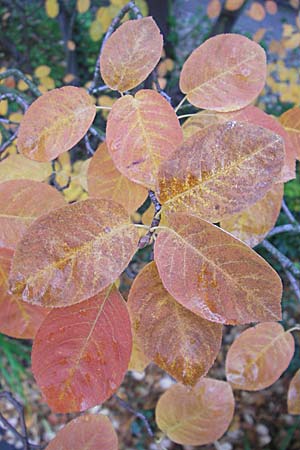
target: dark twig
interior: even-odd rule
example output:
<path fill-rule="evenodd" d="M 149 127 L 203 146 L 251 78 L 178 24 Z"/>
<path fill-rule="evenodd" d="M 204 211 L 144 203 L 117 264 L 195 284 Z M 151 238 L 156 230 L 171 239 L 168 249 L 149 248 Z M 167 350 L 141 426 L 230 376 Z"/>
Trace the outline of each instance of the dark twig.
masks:
<path fill-rule="evenodd" d="M 155 436 L 147 419 L 143 414 L 133 409 L 130 404 L 125 401 L 115 394 L 113 396 L 118 403 L 123 407 L 130 412 L 136 417 L 140 419 L 143 423 L 148 434 L 151 438 L 154 438 Z"/>
<path fill-rule="evenodd" d="M 107 40 L 112 34 L 116 29 L 127 12 L 131 11 L 138 20 L 143 17 L 138 7 L 136 6 L 134 1 L 129 1 L 120 11 L 116 17 L 113 20 L 110 25 L 102 42 L 95 67 L 93 79 L 92 83 L 88 90 L 90 94 L 95 92 L 96 87 L 100 79 L 100 56 L 104 46 Z"/>
<path fill-rule="evenodd" d="M 285 272 L 293 290 L 296 297 L 299 302 L 300 300 L 300 290 L 299 283 L 293 275 L 287 270 Z"/>
<path fill-rule="evenodd" d="M 161 205 L 156 197 L 154 192 L 150 190 L 149 193 L 149 197 L 155 208 L 155 212 L 148 232 L 147 232 L 145 236 L 141 237 L 139 241 L 138 247 L 141 249 L 150 244 L 151 240 L 157 226 L 158 227 L 159 226 L 161 217 L 160 218 L 161 210 Z"/>
<path fill-rule="evenodd" d="M 22 441 L 24 450 L 30 450 L 30 448 L 35 449 L 42 449 L 42 446 L 34 444 L 28 442 L 28 437 L 27 430 L 24 413 L 24 407 L 13 397 L 11 393 L 7 391 L 0 392 L 0 399 L 4 399 L 13 405 L 19 415 L 20 422 L 22 434 L 17 431 L 0 412 L 0 420 L 6 428 L 8 428 L 16 437 Z"/>
<path fill-rule="evenodd" d="M 17 130 L 4 142 L 3 143 L 0 147 L 0 154 L 4 152 L 6 149 L 17 137 L 18 130 Z"/>
<path fill-rule="evenodd" d="M 263 240 L 261 243 L 262 247 L 264 247 L 281 265 L 285 271 L 290 271 L 292 275 L 296 277 L 300 277 L 300 270 L 294 265 L 292 261 L 279 251 L 276 247 L 266 240 Z"/>
<path fill-rule="evenodd" d="M 92 155 L 96 152 L 95 151 L 92 147 L 88 136 L 87 133 L 84 137 L 85 146 L 88 154 Z"/>
<path fill-rule="evenodd" d="M 11 101 L 14 101 L 20 105 L 24 110 L 25 111 L 27 110 L 29 105 L 28 104 L 24 99 L 22 96 L 18 95 L 14 92 L 7 92 L 0 95 L 0 101 L 3 100 L 7 99 Z"/>
<path fill-rule="evenodd" d="M 52 163 L 52 169 L 53 171 L 51 175 L 50 176 L 49 181 L 50 185 L 54 186 L 60 192 L 66 189 L 70 186 L 71 181 L 71 177 L 69 176 L 66 184 L 62 186 L 56 181 L 56 177 L 57 173 L 55 167 L 55 163 L 59 161 L 60 160 L 53 160 Z"/>
<path fill-rule="evenodd" d="M 38 97 L 42 95 L 42 94 L 38 88 L 24 73 L 17 69 L 12 68 L 0 73 L 0 80 L 2 80 L 11 76 L 15 77 L 17 79 L 22 79 L 28 86 L 34 95 Z"/>

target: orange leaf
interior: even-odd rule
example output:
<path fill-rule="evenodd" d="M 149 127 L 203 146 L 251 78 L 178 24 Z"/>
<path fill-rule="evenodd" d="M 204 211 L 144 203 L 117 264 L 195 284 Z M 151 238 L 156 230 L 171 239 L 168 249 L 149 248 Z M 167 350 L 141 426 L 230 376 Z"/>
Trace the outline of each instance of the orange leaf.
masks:
<path fill-rule="evenodd" d="M 22 294 L 23 300 L 44 306 L 55 307 L 70 305 L 83 301 L 96 294 L 113 282 L 126 267 L 135 252 L 138 239 L 138 233 L 134 225 L 130 223 L 126 212 L 119 204 L 103 199 L 88 199 L 58 209 L 40 217 L 30 226 L 17 247 L 13 262 L 10 280 L 12 291 Z"/>
<path fill-rule="evenodd" d="M 0 181 L 1 183 L 6 181 L 19 179 L 23 179 L 39 181 L 44 181 L 48 179 L 51 175 L 52 171 L 51 163 L 48 162 L 44 163 L 40 163 L 29 159 L 20 154 L 12 154 L 0 162 Z"/>
<path fill-rule="evenodd" d="M 210 0 L 207 7 L 207 14 L 210 19 L 212 19 L 218 17 L 221 11 L 222 6 L 220 0 Z"/>
<path fill-rule="evenodd" d="M 266 67 L 266 56 L 264 50 L 256 43 L 243 36 L 235 34 L 221 34 L 221 35 L 210 38 L 194 51 L 185 62 L 180 77 L 180 88 L 182 92 L 186 93 L 189 101 L 196 106 L 202 108 L 224 112 L 241 109 L 251 103 L 259 94 L 264 86 L 267 72 Z"/>
<path fill-rule="evenodd" d="M 87 414 L 78 417 L 69 422 L 65 427 L 59 430 L 56 437 L 50 442 L 46 448 L 46 450 L 82 450 L 82 449 L 89 450 L 118 450 L 118 441 L 117 436 L 108 418 L 103 415 L 97 415 Z"/>
<path fill-rule="evenodd" d="M 154 256 L 162 282 L 171 295 L 186 308 L 206 319 L 215 322 L 229 324 L 237 324 L 280 319 L 281 315 L 280 303 L 282 291 L 282 286 L 280 278 L 267 262 L 239 240 L 215 226 L 192 215 L 176 213 L 168 216 L 168 228 L 164 227 L 159 233 L 155 243 Z M 180 270 L 174 270 L 180 265 Z"/>
<path fill-rule="evenodd" d="M 28 303 L 24 302 L 16 295 L 12 295 L 8 293 L 8 277 L 12 261 L 13 251 L 5 248 L 0 248 L 0 307 L 1 311 L 0 318 L 0 332 L 9 336 L 22 339 L 33 339 L 39 327 L 49 311 L 45 308 L 29 305 Z"/>
<path fill-rule="evenodd" d="M 263 198 L 245 210 L 231 216 L 221 222 L 220 226 L 251 247 L 255 246 L 261 242 L 274 226 L 279 215 L 283 197 L 283 184 L 275 184 L 265 195 Z"/>
<path fill-rule="evenodd" d="M 256 1 L 254 1 L 251 5 L 250 9 L 245 13 L 251 18 L 256 21 L 260 21 L 264 20 L 266 13 L 263 5 Z"/>
<path fill-rule="evenodd" d="M 98 148 L 91 160 L 88 171 L 88 187 L 89 195 L 92 196 L 112 200 L 122 205 L 130 215 L 141 206 L 148 196 L 148 191 L 142 186 L 131 181 L 117 170 L 108 152 L 106 144 L 102 143 Z"/>
<path fill-rule="evenodd" d="M 271 0 L 267 0 L 265 4 L 265 7 L 268 14 L 274 15 L 276 14 L 278 10 L 277 3 L 275 1 Z"/>
<path fill-rule="evenodd" d="M 131 89 L 137 86 L 146 79 L 158 63 L 160 59 L 163 47 L 163 39 L 159 29 L 152 17 L 148 17 L 138 20 L 130 20 L 121 25 L 109 38 L 105 43 L 100 59 L 100 68 L 102 77 L 104 81 L 111 89 L 123 92 Z"/>
<path fill-rule="evenodd" d="M 12 180 L 4 183 L 0 183 L 0 243 L 1 247 L 6 247 L 11 249 L 15 249 L 19 241 L 27 229 L 36 218 L 53 210 L 66 205 L 64 198 L 56 189 L 46 184 L 35 181 L 27 180 Z"/>
<path fill-rule="evenodd" d="M 212 222 L 218 222 L 229 215 L 243 210 L 260 199 L 279 178 L 283 166 L 284 148 L 282 139 L 277 135 L 263 128 L 247 123 L 232 121 L 221 125 L 213 125 L 208 132 L 200 131 L 192 136 L 175 152 L 173 157 L 162 164 L 159 171 L 157 193 L 165 212 L 185 212 L 192 213 Z"/>
<path fill-rule="evenodd" d="M 207 132 L 212 125 L 221 124 L 229 121 L 248 122 L 268 129 L 279 135 L 283 138 L 285 146 L 285 155 L 284 164 L 278 182 L 285 182 L 295 178 L 295 151 L 288 134 L 280 124 L 277 119 L 267 114 L 258 108 L 253 106 L 249 106 L 241 110 L 225 113 L 219 113 L 211 111 L 202 111 L 189 118 L 183 125 L 184 138 L 187 138 L 193 135 L 198 131 L 203 131 Z"/>
<path fill-rule="evenodd" d="M 173 109 L 170 105 L 161 95 L 154 91 L 150 90 L 139 90 L 135 96 L 126 95 L 118 100 L 113 106 L 108 118 L 107 125 L 107 143 L 108 149 L 116 166 L 121 173 L 130 179 L 152 189 L 155 184 L 159 165 L 163 161 L 169 157 L 182 140 L 182 131 L 176 115 Z"/>
<path fill-rule="evenodd" d="M 288 410 L 289 414 L 298 415 L 300 414 L 300 368 L 295 374 L 290 383 L 288 391 Z"/>
<path fill-rule="evenodd" d="M 128 367 L 132 347 L 131 326 L 126 304 L 118 291 L 115 287 L 110 287 L 81 304 L 52 310 L 43 323 L 35 337 L 32 353 L 32 368 L 34 376 L 48 404 L 54 412 L 62 413 L 86 410 L 107 400 L 119 387 L 124 377 Z"/>
<path fill-rule="evenodd" d="M 255 391 L 263 389 L 272 385 L 282 374 L 287 368 L 293 356 L 295 345 L 293 337 L 290 332 L 285 332 L 283 328 L 280 324 L 273 322 L 262 323 L 246 330 L 234 341 L 228 352 L 226 360 L 226 375 L 227 379 L 235 389 L 242 389 L 250 391 Z"/>
<path fill-rule="evenodd" d="M 289 136 L 297 159 L 300 160 L 300 108 L 296 106 L 294 108 L 290 109 L 281 115 L 279 120 L 287 132 Z"/>
<path fill-rule="evenodd" d="M 129 296 L 128 305 L 135 335 L 139 346 L 148 357 L 177 380 L 189 385 L 195 385 L 200 378 L 205 375 L 213 364 L 221 346 L 222 326 L 203 319 L 181 306 L 165 289 L 160 279 L 155 263 L 151 262 L 138 275 L 131 288 Z"/>
<path fill-rule="evenodd" d="M 204 378 L 192 389 L 179 385 L 174 385 L 161 396 L 156 407 L 156 421 L 159 428 L 174 442 L 185 445 L 204 445 L 213 442 L 221 437 L 227 430 L 233 417 L 235 403 L 232 390 L 229 384 L 225 382 L 207 378 Z"/>
<path fill-rule="evenodd" d="M 241 8 L 243 5 L 245 1 L 246 0 L 226 0 L 225 7 L 228 11 L 234 11 Z"/>
<path fill-rule="evenodd" d="M 93 121 L 96 113 L 96 109 L 91 98 L 84 89 L 71 86 L 67 86 L 59 89 L 55 89 L 46 93 L 33 102 L 25 114 L 20 126 L 17 140 L 19 151 L 27 157 L 37 161 L 49 161 L 73 147 L 86 133 Z"/>

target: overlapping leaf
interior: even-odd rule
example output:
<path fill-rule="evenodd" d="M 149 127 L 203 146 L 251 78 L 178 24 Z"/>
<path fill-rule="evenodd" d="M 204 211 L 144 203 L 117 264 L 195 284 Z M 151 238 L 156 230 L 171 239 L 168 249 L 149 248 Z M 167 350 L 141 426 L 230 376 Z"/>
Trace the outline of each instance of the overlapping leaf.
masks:
<path fill-rule="evenodd" d="M 84 89 L 71 86 L 67 86 L 59 89 L 55 89 L 46 93 L 33 102 L 23 117 L 18 134 L 18 149 L 24 156 L 37 161 L 50 161 L 54 159 L 59 155 L 73 147 L 86 133 L 93 121 L 96 113 L 96 109 L 91 98 Z"/>
<path fill-rule="evenodd" d="M 218 222 L 227 216 L 245 209 L 260 199 L 280 177 L 284 156 L 284 146 L 281 137 L 265 129 L 249 123 L 240 123 L 234 121 L 210 127 L 208 134 L 202 130 L 190 137 L 173 155 L 169 160 L 164 162 L 160 168 L 158 178 L 157 193 L 165 211 L 170 212 L 189 212 L 212 222 Z"/>
<path fill-rule="evenodd" d="M 54 188 L 46 184 L 35 181 L 27 180 L 12 180 L 4 183 L 0 183 L 0 246 L 8 248 L 15 249 L 19 241 L 32 222 L 38 217 L 50 211 L 65 205 L 66 203 L 62 195 Z"/>
<path fill-rule="evenodd" d="M 168 228 L 164 227 L 159 233 L 155 243 L 154 257 L 161 278 L 165 287 L 175 299 L 188 309 L 208 320 L 215 322 L 230 324 L 245 323 L 280 319 L 281 315 L 280 303 L 282 291 L 281 280 L 275 271 L 258 255 L 245 244 L 219 228 L 194 216 L 179 213 L 168 216 Z"/>
<path fill-rule="evenodd" d="M 38 181 L 44 181 L 48 179 L 52 172 L 51 163 L 40 163 L 29 159 L 20 154 L 13 154 L 6 158 L 0 162 L 0 181 L 1 183 L 6 181 L 20 179 L 26 179 Z"/>
<path fill-rule="evenodd" d="M 46 448 L 46 450 L 105 450 L 118 450 L 118 439 L 110 421 L 105 415 L 99 415 L 85 414 L 74 419 L 61 429 L 55 437 Z"/>
<path fill-rule="evenodd" d="M 96 294 L 115 280 L 125 268 L 136 250 L 138 235 L 134 225 L 130 223 L 125 210 L 119 205 L 104 199 L 88 199 L 67 206 L 51 212 L 37 219 L 27 231 L 18 245 L 15 254 L 10 279 L 11 287 L 13 291 L 22 295 L 22 299 L 35 304 L 54 307 L 70 305 L 83 301 Z"/>
<path fill-rule="evenodd" d="M 161 396 L 156 407 L 156 421 L 159 428 L 174 442 L 185 445 L 204 445 L 213 442 L 221 437 L 228 428 L 233 417 L 235 402 L 230 384 L 225 382 L 207 378 L 202 378 L 195 387 L 191 389 L 180 385 L 174 385 Z"/>
<path fill-rule="evenodd" d="M 12 259 L 13 251 L 5 248 L 0 248 L 0 308 L 1 312 L 0 317 L 0 332 L 9 336 L 22 339 L 33 339 L 40 325 L 50 310 L 38 306 L 34 306 L 22 301 L 18 296 L 9 294 L 8 277 Z"/>
<path fill-rule="evenodd" d="M 236 34 L 222 34 L 209 39 L 192 52 L 184 64 L 182 70 L 180 77 L 180 88 L 182 92 L 186 94 L 189 101 L 194 105 L 201 108 L 214 110 L 223 112 L 241 109 L 251 103 L 259 94 L 264 86 L 266 78 L 266 56 L 264 50 L 256 43 L 243 36 Z"/>
<path fill-rule="evenodd" d="M 285 145 L 285 158 L 279 182 L 285 182 L 295 178 L 295 159 L 296 157 L 294 147 L 288 134 L 280 123 L 273 117 L 267 114 L 258 108 L 253 106 L 249 106 L 241 110 L 225 113 L 220 113 L 212 111 L 202 111 L 189 118 L 183 125 L 183 129 L 185 140 L 200 131 L 208 132 L 211 126 L 222 124 L 228 121 L 248 122 L 268 129 L 282 137 Z"/>
<path fill-rule="evenodd" d="M 282 374 L 287 368 L 293 356 L 295 345 L 293 337 L 289 332 L 285 332 L 283 328 L 280 324 L 273 322 L 262 323 L 243 332 L 234 342 L 228 352 L 226 360 L 226 375 L 227 379 L 235 389 L 243 389 L 251 391 L 260 390 L 272 385 Z"/>
<path fill-rule="evenodd" d="M 127 176 L 131 180 L 151 188 L 155 185 L 159 165 L 172 154 L 175 149 L 182 141 L 182 132 L 176 115 L 173 109 L 170 105 L 161 95 L 154 91 L 148 90 L 141 90 L 134 96 L 126 95 L 118 100 L 113 106 L 108 118 L 107 127 L 107 143 L 108 149 L 116 166 L 123 175 Z"/>
<path fill-rule="evenodd" d="M 250 246 L 253 247 L 260 243 L 274 226 L 280 212 L 283 195 L 283 184 L 275 184 L 265 195 L 263 198 L 245 210 L 231 216 L 221 222 L 220 226 Z"/>
<path fill-rule="evenodd" d="M 122 92 L 129 90 L 135 87 L 145 80 L 158 63 L 162 53 L 163 45 L 163 39 L 159 29 L 152 17 L 147 17 L 142 19 L 128 21 L 121 25 L 109 38 L 105 43 L 100 58 L 100 68 L 103 79 L 110 88 Z"/>
<path fill-rule="evenodd" d="M 288 391 L 288 410 L 289 414 L 298 415 L 300 414 L 300 368 L 293 377 L 290 383 Z"/>
<path fill-rule="evenodd" d="M 290 137 L 294 150 L 296 156 L 299 161 L 300 159 L 300 108 L 296 106 L 295 107 L 287 111 L 280 116 L 280 121 L 283 126 L 288 133 Z"/>
<path fill-rule="evenodd" d="M 143 351 L 149 358 L 179 381 L 189 385 L 195 385 L 199 378 L 205 375 L 213 363 L 221 346 L 222 326 L 203 319 L 185 308 L 173 299 L 164 287 L 160 279 L 155 263 L 151 262 L 141 271 L 133 283 L 129 296 L 128 305 L 133 326 L 137 341 Z"/>
<path fill-rule="evenodd" d="M 120 204 L 124 207 L 129 214 L 130 214 L 137 210 L 146 199 L 148 195 L 148 191 L 142 186 L 131 181 L 117 170 L 110 156 L 105 143 L 102 143 L 97 150 L 90 163 L 88 171 L 88 189 L 90 196 L 108 199 Z"/>
<path fill-rule="evenodd" d="M 110 287 L 81 304 L 64 308 L 54 309 L 47 317 L 38 331 L 34 342 L 32 354 L 32 367 L 35 378 L 47 402 L 53 411 L 63 413 L 63 412 L 82 411 L 101 403 L 109 398 L 117 389 L 121 383 L 127 370 L 130 358 L 132 344 L 130 319 L 125 302 L 115 287 Z"/>

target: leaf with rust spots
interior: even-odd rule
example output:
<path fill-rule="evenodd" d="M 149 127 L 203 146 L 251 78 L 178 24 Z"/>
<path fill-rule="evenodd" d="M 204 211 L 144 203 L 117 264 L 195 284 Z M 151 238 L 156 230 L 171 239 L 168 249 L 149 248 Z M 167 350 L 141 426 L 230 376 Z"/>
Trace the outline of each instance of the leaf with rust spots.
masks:
<path fill-rule="evenodd" d="M 91 160 L 88 171 L 88 190 L 90 196 L 111 200 L 122 205 L 126 210 L 130 214 L 136 211 L 144 202 L 148 196 L 148 192 L 146 188 L 133 182 L 119 172 L 116 168 L 110 156 L 105 143 L 102 143 L 98 148 Z"/>
<path fill-rule="evenodd" d="M 260 243 L 273 228 L 279 215 L 283 197 L 283 184 L 275 184 L 265 195 L 264 197 L 247 209 L 231 216 L 220 223 L 220 226 L 251 247 L 253 247 Z"/>
<path fill-rule="evenodd" d="M 0 246 L 12 249 L 16 248 L 17 244 L 27 229 L 36 218 L 55 209 L 66 205 L 64 198 L 56 189 L 46 184 L 35 181 L 27 180 L 12 180 L 4 183 L 0 183 Z"/>
<path fill-rule="evenodd" d="M 128 367 L 132 347 L 131 326 L 126 304 L 118 291 L 115 287 L 110 287 L 81 304 L 52 310 L 40 328 L 35 339 L 32 352 L 32 370 L 38 385 L 42 392 L 48 404 L 54 412 L 59 413 L 82 411 L 99 404 L 108 399 L 119 387 L 124 377 Z"/>
<path fill-rule="evenodd" d="M 300 160 L 300 108 L 296 106 L 282 114 L 279 118 L 280 122 L 287 132 L 290 138 L 292 145 L 294 149 L 294 154 L 297 159 Z"/>
<path fill-rule="evenodd" d="M 267 71 L 265 52 L 261 46 L 245 37 L 237 34 L 222 34 L 211 38 L 195 49 L 183 65 L 180 77 L 180 90 L 186 94 L 189 102 L 200 108 L 214 110 L 222 112 L 238 110 L 250 104 L 261 92 L 265 84 Z"/>
<path fill-rule="evenodd" d="M 190 137 L 201 131 L 203 135 L 210 131 L 211 126 L 223 124 L 229 121 L 246 122 L 268 129 L 273 132 L 282 137 L 285 147 L 285 153 L 284 162 L 281 174 L 279 178 L 279 182 L 286 182 L 295 177 L 295 161 L 296 157 L 294 147 L 287 132 L 274 116 L 267 114 L 258 108 L 251 105 L 241 110 L 227 113 L 220 113 L 213 111 L 209 111 L 205 110 L 193 115 L 182 126 L 185 141 Z"/>
<path fill-rule="evenodd" d="M 166 291 L 160 279 L 155 263 L 151 262 L 138 275 L 131 288 L 128 301 L 128 305 L 135 336 L 138 344 L 148 357 L 178 381 L 188 385 L 195 385 L 200 378 L 205 375 L 213 364 L 221 346 L 222 326 L 203 319 L 182 306 Z"/>
<path fill-rule="evenodd" d="M 290 383 L 287 396 L 288 396 L 288 412 L 289 414 L 298 415 L 300 414 L 300 368 L 295 374 L 292 379 Z"/>
<path fill-rule="evenodd" d="M 28 229 L 19 243 L 15 253 L 10 278 L 11 291 L 21 294 L 24 301 L 44 306 L 55 307 L 71 305 L 87 299 L 96 294 L 113 282 L 127 266 L 137 247 L 138 233 L 134 225 L 130 223 L 127 213 L 119 204 L 103 199 L 88 199 L 58 209 L 38 218 Z"/>
<path fill-rule="evenodd" d="M 137 86 L 145 80 L 159 62 L 163 48 L 163 38 L 158 27 L 152 17 L 148 17 L 137 20 L 130 20 L 121 25 L 109 38 L 105 43 L 100 58 L 100 69 L 103 80 L 111 89 L 122 92 L 130 90 Z"/>
<path fill-rule="evenodd" d="M 203 445 L 211 443 L 220 438 L 228 428 L 233 417 L 235 403 L 231 387 L 229 383 L 208 378 L 202 378 L 195 387 L 191 389 L 180 385 L 174 385 L 161 396 L 156 407 L 156 421 L 159 428 L 173 441 L 179 444 L 186 445 Z"/>
<path fill-rule="evenodd" d="M 0 307 L 1 311 L 0 318 L 0 332 L 12 337 L 22 339 L 32 339 L 34 338 L 39 327 L 49 312 L 49 309 L 31 305 L 23 301 L 16 295 L 9 294 L 8 277 L 11 265 L 13 255 L 13 251 L 5 248 L 0 248 Z"/>
<path fill-rule="evenodd" d="M 118 450 L 118 438 L 109 419 L 105 416 L 100 414 L 87 414 L 78 417 L 72 420 L 63 428 L 59 430 L 55 438 L 50 442 L 46 448 L 46 450 L 113 450 Z"/>
<path fill-rule="evenodd" d="M 283 328 L 280 324 L 272 322 L 262 323 L 243 332 L 233 343 L 228 352 L 226 360 L 226 375 L 227 379 L 232 385 L 234 389 L 241 389 L 251 391 L 257 391 L 271 386 L 282 374 L 287 368 L 294 354 L 295 345 L 293 336 L 289 332 L 285 332 Z"/>
<path fill-rule="evenodd" d="M 221 229 L 192 215 L 176 213 L 168 216 L 166 224 L 159 232 L 154 249 L 154 257 L 160 276 L 165 287 L 174 298 L 186 308 L 198 315 L 210 321 L 227 324 L 240 324 L 253 322 L 278 320 L 282 317 L 280 304 L 282 292 L 282 284 L 280 278 L 267 262 L 246 245 Z"/>
<path fill-rule="evenodd" d="M 18 133 L 18 138 L 17 143 L 19 151 L 28 158 L 37 161 L 50 161 L 70 149 L 81 140 L 91 125 L 95 117 L 96 109 L 92 99 L 87 93 L 85 89 L 71 86 L 67 86 L 58 89 L 54 89 L 44 94 L 33 102 L 23 117 Z"/>
<path fill-rule="evenodd" d="M 284 158 L 284 145 L 281 137 L 265 129 L 246 122 L 241 123 L 233 121 L 220 125 L 213 125 L 207 133 L 201 130 L 193 135 L 175 152 L 171 158 L 162 164 L 159 171 L 156 191 L 165 213 L 180 212 L 191 213 L 212 222 L 218 222 L 232 214 L 243 210 L 260 199 L 280 177 Z"/>
<path fill-rule="evenodd" d="M 176 115 L 172 107 L 161 95 L 154 91 L 148 90 L 139 90 L 135 96 L 127 95 L 119 99 L 113 106 L 108 118 L 107 127 L 107 146 L 113 160 L 118 170 L 125 176 L 135 182 L 150 188 L 155 187 L 158 169 L 161 163 L 170 157 L 172 153 L 182 141 L 182 131 Z"/>

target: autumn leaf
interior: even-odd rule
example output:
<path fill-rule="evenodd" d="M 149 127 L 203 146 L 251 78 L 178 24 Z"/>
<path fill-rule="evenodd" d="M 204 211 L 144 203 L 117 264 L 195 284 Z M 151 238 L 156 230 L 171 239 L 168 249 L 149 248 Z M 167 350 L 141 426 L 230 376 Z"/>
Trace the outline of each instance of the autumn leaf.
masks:
<path fill-rule="evenodd" d="M 0 246 L 12 249 L 15 249 L 18 243 L 28 228 L 36 218 L 53 210 L 66 205 L 64 198 L 57 190 L 47 184 L 29 180 L 12 180 L 4 183 L 0 183 Z"/>
<path fill-rule="evenodd" d="M 241 109 L 251 103 L 259 94 L 264 86 L 267 72 L 266 65 L 266 56 L 264 50 L 256 43 L 243 36 L 235 34 L 223 34 L 210 38 L 192 52 L 184 64 L 180 76 L 180 90 L 186 94 L 190 103 L 200 108 L 214 110 L 223 112 Z"/>
<path fill-rule="evenodd" d="M 229 383 L 204 377 L 193 389 L 178 385 L 174 385 L 165 392 L 160 398 L 156 407 L 156 421 L 159 428 L 173 441 L 179 444 L 186 445 L 203 445 L 214 442 L 224 434 L 229 426 L 233 416 L 235 403 L 232 391 Z"/>
<path fill-rule="evenodd" d="M 126 210 L 130 214 L 136 211 L 144 202 L 148 196 L 148 192 L 146 188 L 133 182 L 119 172 L 116 168 L 107 149 L 106 143 L 102 143 L 98 148 L 91 160 L 88 171 L 88 187 L 89 195 L 94 197 L 103 198 L 114 201 L 122 205 Z"/>
<path fill-rule="evenodd" d="M 300 160 L 300 108 L 296 106 L 293 108 L 288 110 L 280 116 L 280 122 L 288 133 L 291 140 L 292 145 L 294 148 L 295 155 L 298 160 Z"/>
<path fill-rule="evenodd" d="M 17 247 L 13 262 L 10 281 L 12 291 L 22 295 L 23 300 L 44 306 L 55 307 L 70 305 L 83 301 L 96 294 L 113 282 L 127 266 L 136 249 L 138 238 L 138 233 L 121 205 L 102 199 L 93 198 L 78 202 L 58 209 L 40 217 L 30 226 Z"/>
<path fill-rule="evenodd" d="M 295 343 L 293 337 L 290 332 L 285 332 L 283 328 L 280 324 L 273 322 L 259 324 L 243 332 L 233 343 L 228 352 L 226 360 L 226 375 L 227 379 L 232 385 L 234 389 L 242 389 L 250 391 L 255 391 L 263 389 L 272 385 L 282 374 L 287 368 L 294 354 Z"/>
<path fill-rule="evenodd" d="M 290 383 L 287 396 L 288 396 L 288 412 L 289 414 L 298 415 L 300 414 L 300 368 L 295 374 L 292 379 Z"/>
<path fill-rule="evenodd" d="M 107 145 L 111 156 L 118 170 L 125 176 L 134 182 L 139 183 L 149 188 L 153 188 L 155 184 L 158 170 L 160 164 L 169 157 L 176 148 L 182 141 L 182 131 L 176 115 L 172 107 L 161 95 L 154 91 L 150 90 L 139 90 L 135 96 L 127 95 L 119 99 L 113 106 L 108 118 L 107 125 Z"/>
<path fill-rule="evenodd" d="M 100 58 L 100 70 L 104 81 L 111 89 L 123 92 L 134 88 L 147 78 L 159 61 L 163 47 L 163 39 L 159 29 L 151 16 L 136 20 L 130 20 L 121 25 L 108 39 L 105 43 Z"/>
<path fill-rule="evenodd" d="M 52 170 L 51 163 L 47 162 L 43 163 L 33 161 L 27 158 L 20 154 L 13 154 L 6 158 L 0 162 L 0 183 L 11 180 L 24 179 L 38 181 L 45 181 L 51 176 Z"/>
<path fill-rule="evenodd" d="M 32 352 L 32 370 L 38 385 L 52 410 L 58 413 L 82 411 L 105 401 L 117 390 L 123 379 L 128 367 L 132 347 L 131 326 L 126 304 L 118 291 L 115 287 L 110 287 L 81 304 L 52 310 L 43 323 L 38 332 L 35 339 Z"/>
<path fill-rule="evenodd" d="M 165 287 L 173 297 L 185 307 L 196 314 L 210 321 L 227 324 L 239 324 L 271 320 L 279 320 L 281 315 L 280 303 L 282 291 L 282 286 L 280 278 L 267 262 L 239 240 L 215 226 L 192 215 L 176 213 L 168 216 L 168 221 L 160 231 L 155 242 L 154 257 L 160 276 Z"/>
<path fill-rule="evenodd" d="M 160 279 L 155 263 L 151 262 L 138 275 L 131 288 L 128 301 L 129 311 L 137 343 L 148 358 L 153 361 L 178 381 L 190 385 L 195 385 L 200 378 L 205 375 L 213 364 L 221 346 L 222 326 L 205 320 L 186 309 L 173 298 L 165 289 Z"/>
<path fill-rule="evenodd" d="M 63 428 L 59 430 L 55 438 L 50 442 L 46 448 L 46 450 L 94 450 L 98 449 L 113 450 L 118 450 L 118 441 L 117 436 L 110 421 L 106 416 L 99 414 L 97 415 L 87 414 L 78 417 L 72 420 Z"/>
<path fill-rule="evenodd" d="M 13 251 L 5 248 L 0 248 L 0 307 L 1 311 L 0 318 L 0 332 L 14 338 L 25 339 L 32 339 L 34 338 L 39 327 L 49 312 L 46 308 L 30 305 L 28 303 L 24 302 L 16 295 L 9 294 L 8 277 L 11 265 L 13 255 Z"/>
<path fill-rule="evenodd" d="M 73 147 L 86 133 L 93 121 L 96 113 L 96 109 L 91 98 L 84 89 L 71 86 L 66 86 L 46 93 L 33 102 L 26 112 L 24 116 L 19 129 L 17 142 L 19 151 L 25 156 L 36 161 L 50 161 L 54 159 L 59 155 Z"/>
<path fill-rule="evenodd" d="M 171 158 L 161 165 L 158 175 L 157 194 L 165 212 L 185 212 L 192 213 L 211 222 L 218 222 L 223 219 L 246 208 L 260 199 L 279 178 L 282 169 L 284 156 L 284 146 L 281 137 L 263 128 L 247 123 L 239 123 L 234 120 L 221 125 L 211 126 L 209 132 L 199 131 L 184 142 Z"/>

